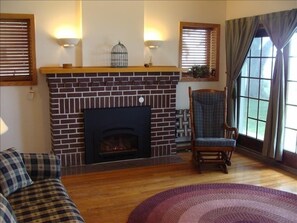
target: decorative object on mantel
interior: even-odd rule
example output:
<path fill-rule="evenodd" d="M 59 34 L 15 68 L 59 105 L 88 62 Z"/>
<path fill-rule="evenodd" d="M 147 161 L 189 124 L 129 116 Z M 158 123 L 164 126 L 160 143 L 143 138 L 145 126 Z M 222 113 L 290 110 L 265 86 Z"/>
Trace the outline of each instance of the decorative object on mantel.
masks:
<path fill-rule="evenodd" d="M 128 53 L 126 48 L 120 41 L 117 45 L 113 46 L 111 53 L 111 67 L 127 67 L 128 65 Z"/>
<path fill-rule="evenodd" d="M 65 68 L 72 68 L 72 64 L 70 63 L 66 63 L 62 65 L 64 69 Z"/>
<path fill-rule="evenodd" d="M 150 56 L 150 58 L 149 63 L 145 63 L 144 66 L 147 67 L 152 67 L 153 65 L 152 60 L 152 56 Z"/>

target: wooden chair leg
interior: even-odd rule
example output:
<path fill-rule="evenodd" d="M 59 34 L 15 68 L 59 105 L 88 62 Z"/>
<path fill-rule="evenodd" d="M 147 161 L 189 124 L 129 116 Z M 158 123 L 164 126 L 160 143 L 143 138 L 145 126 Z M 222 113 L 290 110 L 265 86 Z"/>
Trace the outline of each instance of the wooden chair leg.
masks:
<path fill-rule="evenodd" d="M 226 152 L 222 152 L 222 157 L 226 165 L 231 166 L 231 162 L 229 157 L 227 153 Z"/>
<path fill-rule="evenodd" d="M 197 160 L 197 156 L 196 153 L 198 153 L 194 150 L 192 150 L 192 160 L 196 161 Z"/>
<path fill-rule="evenodd" d="M 228 174 L 228 170 L 227 166 L 231 166 L 230 155 L 231 157 L 232 152 L 226 151 L 212 151 L 208 152 L 192 150 L 194 151 L 192 154 L 192 160 L 199 173 L 203 172 L 202 171 L 202 165 L 217 164 L 217 165 L 224 173 Z"/>
<path fill-rule="evenodd" d="M 221 164 L 220 167 L 225 174 L 228 174 L 228 169 L 226 164 Z"/>
<path fill-rule="evenodd" d="M 201 172 L 201 158 L 200 153 L 194 150 L 193 154 L 192 155 L 192 161 L 200 174 Z"/>
<path fill-rule="evenodd" d="M 202 158 L 200 152 L 197 152 L 196 157 L 197 155 L 197 168 L 199 173 L 203 173 L 201 171 L 201 162 Z"/>

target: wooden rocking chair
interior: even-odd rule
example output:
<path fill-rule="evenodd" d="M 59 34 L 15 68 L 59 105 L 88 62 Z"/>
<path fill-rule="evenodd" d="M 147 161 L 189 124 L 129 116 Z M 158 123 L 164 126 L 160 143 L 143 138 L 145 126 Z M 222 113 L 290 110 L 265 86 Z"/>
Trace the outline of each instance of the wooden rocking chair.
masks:
<path fill-rule="evenodd" d="M 229 173 L 227 167 L 231 165 L 231 156 L 236 147 L 236 142 L 238 135 L 238 130 L 235 128 L 229 127 L 226 122 L 227 112 L 227 91 L 226 87 L 223 91 L 209 89 L 193 90 L 193 92 L 189 86 L 190 111 L 191 125 L 191 145 L 193 161 L 196 163 L 199 171 L 201 174 L 201 164 L 217 164 L 225 173 Z"/>

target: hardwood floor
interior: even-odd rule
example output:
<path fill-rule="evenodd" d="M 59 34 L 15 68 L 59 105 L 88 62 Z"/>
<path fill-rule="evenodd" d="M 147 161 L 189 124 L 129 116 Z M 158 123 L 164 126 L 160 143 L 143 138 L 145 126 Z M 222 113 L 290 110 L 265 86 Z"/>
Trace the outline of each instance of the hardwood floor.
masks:
<path fill-rule="evenodd" d="M 297 194 L 297 176 L 276 168 L 269 166 L 249 157 L 244 156 L 239 153 L 235 153 L 232 158 L 232 165 L 229 169 L 229 174 L 225 174 L 218 170 L 205 170 L 199 175 L 191 161 L 191 153 L 186 152 L 179 154 L 185 162 L 164 165 L 164 164 L 116 170 L 112 170 L 75 175 L 63 176 L 62 181 L 71 197 L 77 206 L 87 223 L 125 223 L 131 211 L 145 199 L 159 192 L 172 188 L 191 184 L 212 183 L 238 183 L 249 184 L 277 189 L 290 192 Z"/>

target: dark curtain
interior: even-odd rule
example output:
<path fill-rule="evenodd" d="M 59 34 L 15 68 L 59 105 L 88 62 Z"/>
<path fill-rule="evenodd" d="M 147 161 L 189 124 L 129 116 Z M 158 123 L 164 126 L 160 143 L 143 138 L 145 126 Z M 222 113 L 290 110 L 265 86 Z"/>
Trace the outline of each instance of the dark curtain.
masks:
<path fill-rule="evenodd" d="M 262 155 L 281 161 L 282 160 L 283 150 L 284 126 L 285 120 L 285 95 L 286 91 L 285 86 L 285 79 L 284 64 L 283 49 L 287 44 L 294 33 L 297 29 L 297 9 L 293 9 L 293 10 L 268 14 L 260 16 L 261 22 L 264 26 L 273 43 L 277 49 L 277 53 L 273 73 L 273 77 L 271 87 L 268 111 L 266 123 L 265 135 L 264 139 Z"/>
<path fill-rule="evenodd" d="M 225 31 L 226 39 L 226 53 L 227 79 L 226 84 L 228 91 L 228 123 L 232 126 L 237 126 L 237 122 L 236 115 L 237 111 L 236 100 L 237 90 L 236 81 L 239 75 L 247 54 L 249 50 L 259 23 L 259 17 L 246 17 L 248 18 L 243 18 L 231 20 L 226 21 L 226 27 Z"/>

